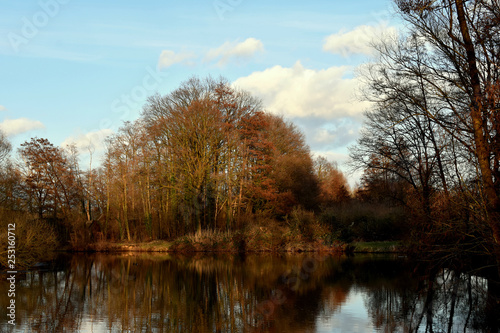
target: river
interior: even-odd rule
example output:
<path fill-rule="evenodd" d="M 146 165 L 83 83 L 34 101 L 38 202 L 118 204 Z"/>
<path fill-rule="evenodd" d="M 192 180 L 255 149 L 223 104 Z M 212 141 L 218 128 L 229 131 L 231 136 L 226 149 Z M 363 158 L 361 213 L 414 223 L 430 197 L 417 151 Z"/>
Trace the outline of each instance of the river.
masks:
<path fill-rule="evenodd" d="M 0 283 L 2 293 L 0 297 L 0 330 L 4 332 L 288 332 L 498 332 L 498 304 L 499 286 L 494 281 L 478 275 L 461 273 L 446 267 L 437 267 L 411 261 L 400 255 L 357 255 L 353 257 L 309 254 L 291 255 L 204 255 L 138 254 L 124 253 L 120 254 L 86 254 L 64 255 L 50 263 L 16 275 L 15 306 L 15 326 L 8 323 L 9 285 L 4 277 Z"/>

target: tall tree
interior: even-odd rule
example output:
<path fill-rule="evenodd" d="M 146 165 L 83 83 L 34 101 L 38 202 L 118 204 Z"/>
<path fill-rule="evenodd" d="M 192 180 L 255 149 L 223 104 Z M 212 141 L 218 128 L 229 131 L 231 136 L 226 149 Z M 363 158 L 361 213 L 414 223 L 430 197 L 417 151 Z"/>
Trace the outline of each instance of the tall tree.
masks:
<path fill-rule="evenodd" d="M 180 228 L 192 230 L 215 225 L 223 212 L 228 216 L 233 215 L 236 195 L 233 188 L 241 168 L 239 143 L 235 134 L 240 120 L 260 107 L 259 102 L 246 93 L 235 90 L 223 79 L 217 81 L 210 79 L 202 80 L 193 77 L 176 90 L 165 96 L 153 95 L 145 106 L 143 115 L 146 125 L 154 135 L 154 140 L 157 151 L 161 152 L 168 168 L 161 167 L 163 175 L 161 187 L 167 189 L 170 203 L 169 207 L 184 223 Z"/>
<path fill-rule="evenodd" d="M 319 187 L 320 191 L 318 200 L 323 207 L 344 203 L 350 199 L 349 187 L 346 179 L 343 173 L 338 169 L 336 164 L 327 160 L 326 158 L 320 156 L 316 159 L 314 164 L 315 170 L 319 183 Z"/>
<path fill-rule="evenodd" d="M 31 141 L 23 143 L 19 151 L 22 158 L 25 163 L 24 174 L 24 179 L 32 210 L 38 214 L 39 218 L 43 218 L 48 212 L 53 217 L 58 217 L 60 213 L 64 216 L 67 217 L 73 207 L 78 207 L 78 193 L 75 175 L 71 170 L 68 161 L 61 148 L 56 147 L 46 139 L 40 138 L 32 138 Z"/>
<path fill-rule="evenodd" d="M 437 0 L 431 1 L 395 0 L 402 18 L 408 23 L 408 33 L 399 40 L 386 41 L 378 47 L 379 63 L 371 67 L 366 76 L 369 88 L 369 98 L 375 102 L 374 110 L 369 113 L 368 127 L 353 155 L 362 164 L 369 167 L 372 154 L 389 161 L 389 169 L 402 178 L 408 180 L 420 194 L 422 204 L 428 215 L 429 197 L 438 191 L 448 197 L 450 189 L 465 188 L 475 183 L 481 193 L 474 199 L 481 203 L 480 208 L 470 212 L 478 223 L 490 229 L 491 242 L 500 261 L 500 175 L 499 124 L 500 34 L 500 9 L 498 1 L 480 0 L 467 1 L 459 0 Z M 464 163 L 459 165 L 457 158 Z"/>
<path fill-rule="evenodd" d="M 458 140 L 474 155 L 484 199 L 485 214 L 483 218 L 491 231 L 497 254 L 500 260 L 500 153 L 499 147 L 500 139 L 499 127 L 500 121 L 499 111 L 500 65 L 500 5 L 498 1 L 482 0 L 467 1 L 461 0 L 419 1 L 397 0 L 397 4 L 404 19 L 412 25 L 412 32 L 422 37 L 433 46 L 433 53 L 442 58 L 438 62 L 436 57 L 432 58 L 433 62 L 425 64 L 429 70 L 436 69 L 424 77 L 426 81 L 434 85 L 433 90 L 441 94 L 441 99 L 447 102 L 449 111 L 456 121 L 454 127 L 437 117 L 437 111 L 427 112 L 429 116 Z M 459 101 L 442 88 L 451 85 L 460 90 L 459 96 L 463 102 Z M 446 64 L 452 69 L 444 72 L 441 66 Z"/>

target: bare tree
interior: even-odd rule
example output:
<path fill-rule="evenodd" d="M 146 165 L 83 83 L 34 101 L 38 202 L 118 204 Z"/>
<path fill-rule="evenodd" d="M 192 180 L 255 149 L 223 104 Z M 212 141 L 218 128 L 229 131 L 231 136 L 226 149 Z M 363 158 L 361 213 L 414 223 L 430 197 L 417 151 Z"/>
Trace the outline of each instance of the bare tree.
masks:
<path fill-rule="evenodd" d="M 376 103 L 375 108 L 369 112 L 366 132 L 361 136 L 360 145 L 351 153 L 359 165 L 370 166 L 369 158 L 374 154 L 388 160 L 389 164 L 382 164 L 400 177 L 407 180 L 421 195 L 423 206 L 427 211 L 429 195 L 436 191 L 449 195 L 450 188 L 465 188 L 475 184 L 480 192 L 475 199 L 482 203 L 479 209 L 470 212 L 492 233 L 491 242 L 500 260 L 500 176 L 499 123 L 500 33 L 500 8 L 498 2 L 485 0 L 464 1 L 455 0 L 422 1 L 412 0 L 395 0 L 402 18 L 408 23 L 409 32 L 399 40 L 386 41 L 377 47 L 380 55 L 378 64 L 370 66 L 366 76 L 369 88 L 368 98 Z"/>
<path fill-rule="evenodd" d="M 0 130 L 0 163 L 1 163 L 6 159 L 12 148 L 10 143 L 7 138 L 5 134 Z"/>

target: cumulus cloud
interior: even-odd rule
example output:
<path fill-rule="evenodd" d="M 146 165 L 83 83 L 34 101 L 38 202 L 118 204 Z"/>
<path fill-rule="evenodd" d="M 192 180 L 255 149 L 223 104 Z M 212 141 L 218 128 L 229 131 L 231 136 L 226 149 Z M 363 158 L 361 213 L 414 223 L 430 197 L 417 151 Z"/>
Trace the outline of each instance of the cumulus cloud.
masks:
<path fill-rule="evenodd" d="M 294 119 L 294 123 L 299 124 L 306 137 L 306 139 L 311 149 L 321 151 L 337 151 L 346 150 L 347 147 L 355 142 L 359 136 L 359 133 L 362 126 L 362 119 L 358 119 L 357 117 L 346 117 L 335 119 L 313 118 L 304 118 Z"/>
<path fill-rule="evenodd" d="M 326 119 L 337 119 L 345 117 L 359 117 L 368 104 L 355 100 L 355 93 L 360 87 L 359 79 L 347 77 L 351 74 L 351 69 L 347 67 L 332 67 L 320 70 L 307 69 L 299 61 L 291 68 L 276 66 L 259 72 L 255 72 L 246 77 L 242 77 L 235 81 L 234 85 L 248 91 L 261 98 L 268 111 L 294 118 L 315 117 Z"/>
<path fill-rule="evenodd" d="M 18 119 L 6 119 L 0 123 L 0 129 L 8 136 L 12 136 L 31 131 L 32 130 L 41 129 L 46 128 L 42 122 L 25 118 L 20 118 Z"/>
<path fill-rule="evenodd" d="M 94 131 L 86 133 L 82 133 L 65 139 L 61 144 L 61 147 L 66 148 L 69 146 L 74 145 L 77 149 L 79 153 L 79 157 L 80 167 L 85 168 L 99 163 L 95 161 L 102 161 L 105 155 L 106 150 L 105 139 L 115 132 L 111 129 L 101 129 L 103 130 Z"/>
<path fill-rule="evenodd" d="M 4 111 L 8 109 L 2 105 L 0 105 L 0 111 Z"/>
<path fill-rule="evenodd" d="M 349 157 L 348 153 L 331 151 L 311 151 L 311 153 L 314 158 L 323 157 L 330 161 L 335 162 L 336 162 L 339 167 L 346 163 L 348 161 Z"/>
<path fill-rule="evenodd" d="M 83 152 L 87 152 L 89 148 L 92 150 L 104 150 L 104 144 L 105 140 L 109 135 L 113 134 L 113 130 L 109 129 L 104 129 L 102 130 L 90 132 L 83 134 L 78 135 L 74 137 L 70 137 L 63 141 L 61 145 L 63 147 L 70 145 L 75 145 L 79 151 Z"/>
<path fill-rule="evenodd" d="M 358 131 L 354 126 L 347 126 L 345 127 L 340 127 L 332 129 L 324 128 L 320 128 L 315 131 L 313 138 L 316 143 L 323 144 L 333 146 L 343 146 L 353 141 L 357 137 Z"/>
<path fill-rule="evenodd" d="M 362 113 L 369 108 L 370 103 L 359 101 L 356 97 L 356 93 L 361 87 L 361 81 L 353 77 L 352 73 L 353 69 L 349 67 L 332 67 L 318 70 L 305 68 L 300 62 L 296 62 L 294 66 L 290 67 L 275 66 L 262 71 L 252 73 L 233 82 L 234 86 L 248 91 L 261 99 L 266 110 L 270 112 L 284 116 L 292 120 L 304 133 L 308 144 L 315 155 L 326 156 L 329 160 L 338 162 L 345 173 L 344 163 L 348 158 L 347 147 L 355 142 L 359 135 L 359 131 L 362 125 Z M 360 176 L 354 175 L 351 186 Z"/>
<path fill-rule="evenodd" d="M 158 64 L 158 68 L 160 69 L 164 69 L 169 67 L 177 63 L 185 63 L 191 59 L 196 57 L 194 54 L 190 53 L 175 53 L 174 51 L 168 50 L 163 50 L 159 58 Z"/>
<path fill-rule="evenodd" d="M 205 61 L 210 62 L 218 59 L 217 65 L 222 66 L 226 64 L 232 60 L 241 60 L 250 58 L 254 55 L 259 52 L 263 52 L 264 48 L 263 44 L 260 40 L 253 38 L 249 38 L 242 42 L 235 41 L 231 42 L 225 42 L 224 44 L 217 48 L 209 50 L 205 58 Z"/>
<path fill-rule="evenodd" d="M 397 36 L 397 32 L 396 28 L 385 25 L 372 26 L 364 25 L 356 27 L 354 30 L 348 31 L 341 31 L 326 37 L 322 50 L 336 54 L 339 54 L 345 57 L 355 54 L 373 55 L 374 50 L 371 44 L 375 41 L 379 40 L 385 36 Z"/>

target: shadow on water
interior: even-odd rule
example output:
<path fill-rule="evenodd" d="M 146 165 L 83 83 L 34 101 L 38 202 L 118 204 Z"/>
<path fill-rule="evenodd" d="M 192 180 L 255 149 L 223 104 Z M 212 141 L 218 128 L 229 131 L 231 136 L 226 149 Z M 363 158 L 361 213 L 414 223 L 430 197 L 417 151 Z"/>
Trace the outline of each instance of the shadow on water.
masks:
<path fill-rule="evenodd" d="M 16 285 L 16 327 L 7 323 L 6 309 L 9 301 L 6 291 L 0 294 L 0 331 L 64 332 L 332 332 L 498 332 L 499 284 L 485 274 L 470 275 L 449 268 L 441 267 L 429 270 L 406 259 L 387 256 L 336 257 L 313 255 L 288 255 L 208 256 L 204 255 L 182 256 L 142 254 L 132 255 L 128 254 L 110 255 L 95 254 L 63 256 L 49 265 L 17 276 Z M 9 288 L 2 278 L 1 291 Z"/>

